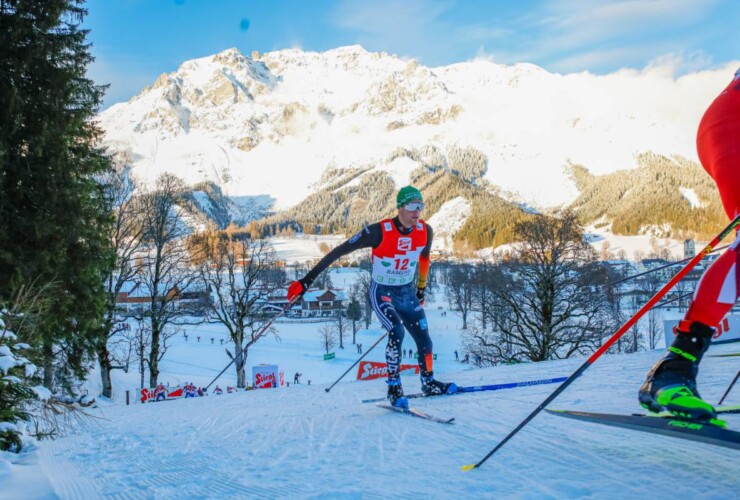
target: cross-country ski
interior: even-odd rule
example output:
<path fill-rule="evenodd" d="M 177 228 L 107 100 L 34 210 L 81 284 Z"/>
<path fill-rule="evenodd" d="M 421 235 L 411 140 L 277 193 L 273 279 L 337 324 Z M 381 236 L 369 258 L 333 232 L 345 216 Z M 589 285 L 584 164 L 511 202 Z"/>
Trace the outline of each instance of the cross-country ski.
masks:
<path fill-rule="evenodd" d="M 567 377 L 558 377 L 554 378 L 517 382 L 481 385 L 465 387 L 458 387 L 455 393 L 449 394 L 435 394 L 429 395 L 422 393 L 405 394 L 406 399 L 426 398 L 440 396 L 449 396 L 458 394 L 480 392 L 493 391 L 547 384 L 559 383 L 564 381 Z M 373 403 L 385 400 L 385 398 L 373 398 L 371 399 L 365 399 L 360 402 L 364 403 Z"/>
<path fill-rule="evenodd" d="M 454 417 L 448 418 L 443 418 L 429 414 L 413 407 L 402 407 L 392 406 L 388 404 L 377 404 L 376 407 L 382 408 L 399 413 L 401 413 L 428 420 L 439 423 L 450 424 L 456 419 Z"/>
<path fill-rule="evenodd" d="M 547 409 L 546 411 L 551 414 L 572 419 L 637 431 L 660 434 L 666 436 L 694 441 L 707 444 L 740 450 L 740 432 L 731 430 L 708 422 L 703 422 L 671 416 L 622 415 L 566 410 Z M 639 447 L 640 441 L 636 440 L 634 445 Z"/>

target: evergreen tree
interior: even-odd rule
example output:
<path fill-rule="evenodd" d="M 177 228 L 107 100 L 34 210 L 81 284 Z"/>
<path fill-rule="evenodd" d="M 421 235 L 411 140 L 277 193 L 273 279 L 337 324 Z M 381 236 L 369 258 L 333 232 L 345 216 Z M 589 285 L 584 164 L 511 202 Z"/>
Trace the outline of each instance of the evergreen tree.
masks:
<path fill-rule="evenodd" d="M 102 274 L 111 265 L 112 257 L 105 230 L 110 221 L 101 184 L 95 178 L 110 169 L 110 161 L 97 146 L 100 133 L 92 119 L 101 101 L 104 89 L 86 78 L 86 67 L 92 60 L 86 40 L 87 31 L 79 28 L 86 12 L 80 0 L 0 0 L 0 170 L 0 301 L 6 301 L 24 286 L 36 283 L 53 283 L 51 307 L 40 320 L 31 353 L 43 370 L 43 385 L 52 389 L 55 379 L 67 388 L 83 375 L 96 341 L 93 329 L 100 324 L 104 301 Z"/>
<path fill-rule="evenodd" d="M 19 353 L 25 345 L 17 342 L 17 335 L 6 327 L 3 317 L 9 314 L 7 310 L 3 310 L 0 315 L 0 451 L 19 452 L 23 445 L 22 439 L 24 426 L 31 418 L 29 412 L 29 402 L 35 398 L 35 394 L 30 388 L 26 379 L 26 373 L 33 370 L 33 366 Z"/>

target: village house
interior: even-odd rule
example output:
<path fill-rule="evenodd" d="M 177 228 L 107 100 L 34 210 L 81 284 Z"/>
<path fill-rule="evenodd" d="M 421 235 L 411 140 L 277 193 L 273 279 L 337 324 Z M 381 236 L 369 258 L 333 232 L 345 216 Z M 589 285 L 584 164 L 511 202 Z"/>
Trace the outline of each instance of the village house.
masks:
<path fill-rule="evenodd" d="M 293 305 L 286 315 L 287 317 L 300 318 L 309 318 L 332 317 L 345 312 L 349 301 L 346 294 L 340 289 L 309 289 L 302 297 L 301 301 Z M 286 288 L 277 290 L 267 298 L 260 310 L 266 312 L 276 314 L 283 310 L 288 304 Z"/>
<path fill-rule="evenodd" d="M 346 294 L 340 289 L 309 289 L 303 296 L 300 304 L 301 308 L 300 311 L 302 317 L 330 317 L 345 313 L 348 300 Z"/>
<path fill-rule="evenodd" d="M 116 298 L 116 308 L 123 313 L 140 313 L 149 308 L 152 301 L 152 297 L 146 285 L 140 282 L 126 282 Z M 171 307 L 182 310 L 201 311 L 210 303 L 212 299 L 209 289 L 192 287 L 181 291 L 178 287 L 174 287 L 166 293 L 166 298 L 171 301 Z"/>

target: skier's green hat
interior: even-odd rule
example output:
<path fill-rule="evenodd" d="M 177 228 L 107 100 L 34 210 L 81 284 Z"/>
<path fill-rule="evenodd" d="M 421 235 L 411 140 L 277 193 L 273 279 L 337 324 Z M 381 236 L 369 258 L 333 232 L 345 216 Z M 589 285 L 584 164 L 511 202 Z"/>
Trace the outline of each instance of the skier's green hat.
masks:
<path fill-rule="evenodd" d="M 410 185 L 404 187 L 400 189 L 397 195 L 397 208 L 400 208 L 410 202 L 416 200 L 423 201 L 422 195 L 420 191 L 416 188 Z"/>

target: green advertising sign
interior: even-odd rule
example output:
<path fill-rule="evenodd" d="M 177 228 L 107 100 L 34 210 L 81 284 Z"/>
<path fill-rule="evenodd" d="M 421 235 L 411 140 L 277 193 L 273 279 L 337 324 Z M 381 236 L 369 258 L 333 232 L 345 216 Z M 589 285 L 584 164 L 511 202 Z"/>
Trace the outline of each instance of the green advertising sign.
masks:
<path fill-rule="evenodd" d="M 335 358 L 335 354 L 333 351 L 332 353 L 326 354 L 324 354 L 323 359 L 326 360 L 330 360 Z"/>

